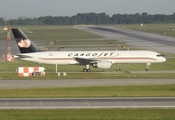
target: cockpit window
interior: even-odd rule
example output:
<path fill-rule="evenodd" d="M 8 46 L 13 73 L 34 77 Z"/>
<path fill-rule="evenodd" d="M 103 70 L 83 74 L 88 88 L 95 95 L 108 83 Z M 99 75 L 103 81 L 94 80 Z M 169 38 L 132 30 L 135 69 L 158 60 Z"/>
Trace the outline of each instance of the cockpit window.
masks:
<path fill-rule="evenodd" d="M 165 57 L 165 55 L 158 54 L 157 57 Z"/>

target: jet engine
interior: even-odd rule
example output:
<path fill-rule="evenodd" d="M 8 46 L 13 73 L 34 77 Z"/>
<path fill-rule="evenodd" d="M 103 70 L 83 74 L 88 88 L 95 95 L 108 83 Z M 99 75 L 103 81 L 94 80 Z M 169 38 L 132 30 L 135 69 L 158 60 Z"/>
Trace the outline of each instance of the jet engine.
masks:
<path fill-rule="evenodd" d="M 92 67 L 96 68 L 107 69 L 111 68 L 112 62 L 108 61 L 100 61 L 95 63 L 94 64 L 93 62 Z"/>

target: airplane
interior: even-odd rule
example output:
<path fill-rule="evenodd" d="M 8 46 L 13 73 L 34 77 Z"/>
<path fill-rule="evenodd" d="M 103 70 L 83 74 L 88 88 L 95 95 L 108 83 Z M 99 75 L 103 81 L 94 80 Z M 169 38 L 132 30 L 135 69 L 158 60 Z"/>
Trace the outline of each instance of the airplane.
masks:
<path fill-rule="evenodd" d="M 111 68 L 112 64 L 129 63 L 146 63 L 146 66 L 145 71 L 148 71 L 149 67 L 152 63 L 158 63 L 165 62 L 166 58 L 162 55 L 159 53 L 152 51 L 143 50 L 117 51 L 43 51 L 35 44 L 18 28 L 12 28 L 12 32 L 16 41 L 18 46 L 21 53 L 16 55 L 18 59 L 29 61 L 41 63 L 45 64 L 66 65 L 70 64 L 79 65 L 85 65 L 85 67 L 82 71 L 87 72 L 91 71 L 90 67 L 105 69 L 107 69 Z"/>

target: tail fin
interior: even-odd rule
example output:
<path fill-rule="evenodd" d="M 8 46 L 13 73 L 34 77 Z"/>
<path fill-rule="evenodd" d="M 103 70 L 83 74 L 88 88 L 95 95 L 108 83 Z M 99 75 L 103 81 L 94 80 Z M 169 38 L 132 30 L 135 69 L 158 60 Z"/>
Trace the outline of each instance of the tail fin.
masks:
<path fill-rule="evenodd" d="M 18 46 L 21 53 L 27 53 L 36 52 L 40 52 L 41 51 L 33 42 L 29 40 L 25 34 L 19 29 L 15 28 L 12 28 L 12 31 L 15 38 Z"/>

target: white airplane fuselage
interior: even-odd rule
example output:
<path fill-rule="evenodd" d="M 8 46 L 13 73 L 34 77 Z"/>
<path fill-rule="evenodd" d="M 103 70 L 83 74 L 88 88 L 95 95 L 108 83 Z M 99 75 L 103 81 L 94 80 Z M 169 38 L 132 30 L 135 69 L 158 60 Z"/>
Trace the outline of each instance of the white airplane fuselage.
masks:
<path fill-rule="evenodd" d="M 56 64 L 60 65 L 73 64 L 79 64 L 81 63 L 77 61 L 76 58 L 99 61 L 109 61 L 112 63 L 110 64 L 121 63 L 156 63 L 165 62 L 166 60 L 165 58 L 158 53 L 153 51 L 144 51 L 137 50 L 133 51 L 55 51 L 39 52 L 27 53 L 19 54 L 19 56 L 21 55 L 20 59 L 24 60 L 29 61 L 47 64 Z"/>

